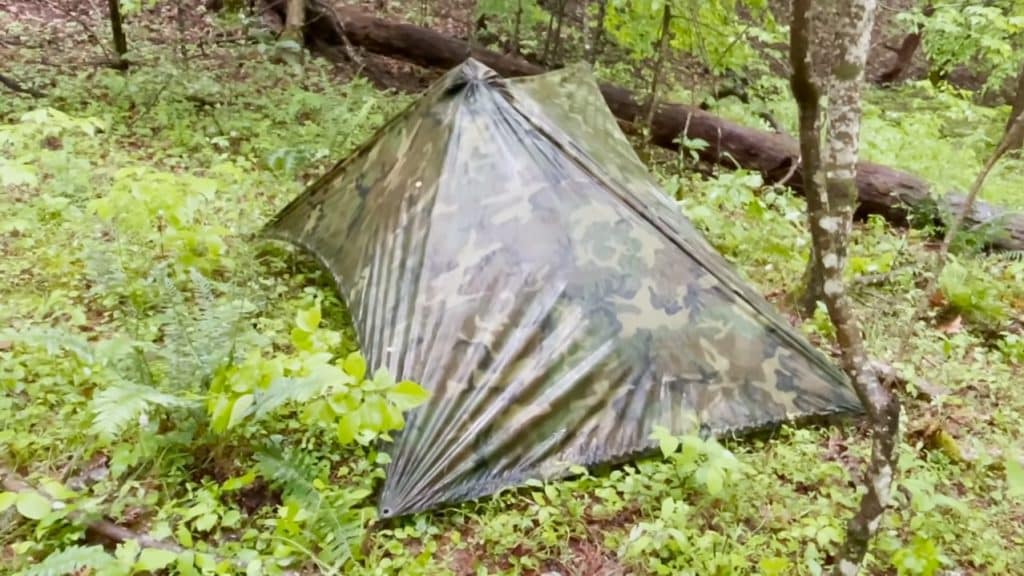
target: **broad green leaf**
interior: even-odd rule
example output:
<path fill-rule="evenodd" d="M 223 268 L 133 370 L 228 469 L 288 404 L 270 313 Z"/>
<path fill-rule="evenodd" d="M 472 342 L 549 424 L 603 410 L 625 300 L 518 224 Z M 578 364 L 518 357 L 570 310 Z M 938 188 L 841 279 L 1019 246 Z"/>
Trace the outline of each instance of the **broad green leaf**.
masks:
<path fill-rule="evenodd" d="M 44 496 L 34 491 L 25 491 L 18 494 L 16 505 L 17 511 L 24 517 L 34 520 L 38 520 L 42 518 L 51 511 L 51 504 Z"/>
<path fill-rule="evenodd" d="M 2 512 L 14 505 L 18 499 L 18 494 L 14 492 L 4 492 L 0 494 L 0 512 Z"/>
<path fill-rule="evenodd" d="M 177 554 L 171 551 L 153 548 L 147 548 L 142 550 L 134 566 L 135 570 L 154 572 L 162 569 L 166 567 L 176 560 Z"/>
<path fill-rule="evenodd" d="M 227 425 L 229 429 L 233 427 L 243 420 L 249 413 L 254 401 L 254 396 L 251 394 L 246 394 L 237 398 L 233 404 L 229 421 Z"/>
<path fill-rule="evenodd" d="M 784 573 L 790 568 L 791 564 L 789 560 L 783 557 L 772 557 L 763 559 L 759 563 L 759 567 L 765 576 L 776 576 Z"/>
<path fill-rule="evenodd" d="M 213 512 L 204 514 L 197 519 L 194 526 L 200 531 L 204 532 L 208 531 L 214 527 L 219 519 L 217 515 Z"/>
<path fill-rule="evenodd" d="M 337 437 L 339 442 L 343 445 L 347 445 L 353 442 L 359 431 L 360 423 L 360 415 L 359 411 L 354 411 L 342 415 L 338 420 L 337 429 Z"/>
<path fill-rule="evenodd" d="M 395 385 L 395 381 L 392 375 L 385 368 L 381 367 L 376 370 L 373 375 L 372 386 L 368 388 L 375 390 L 387 390 L 391 388 Z"/>
<path fill-rule="evenodd" d="M 428 391 L 416 383 L 411 381 L 405 380 L 397 384 L 388 394 L 388 399 L 396 405 L 401 410 L 405 411 L 420 405 L 426 401 L 430 396 Z"/>
<path fill-rule="evenodd" d="M 251 470 L 242 476 L 233 477 L 228 479 L 222 483 L 222 490 L 229 492 L 251 485 L 256 479 L 256 470 Z"/>
<path fill-rule="evenodd" d="M 724 475 L 721 469 L 716 466 L 707 466 L 705 474 L 705 483 L 709 494 L 713 496 L 716 495 L 722 491 L 724 482 Z"/>
<path fill-rule="evenodd" d="M 33 186 L 37 184 L 38 180 L 35 169 L 32 165 L 0 160 L 0 186 L 9 186 L 26 185 Z"/>
<path fill-rule="evenodd" d="M 319 326 L 321 319 L 321 312 L 319 302 L 313 306 L 305 310 L 301 310 L 296 313 L 295 324 L 302 330 L 307 333 L 314 333 Z"/>
<path fill-rule="evenodd" d="M 176 538 L 180 545 L 186 548 L 191 548 L 193 545 L 193 539 L 191 533 L 185 524 L 181 522 L 178 526 L 175 532 Z"/>
<path fill-rule="evenodd" d="M 357 383 L 361 382 L 365 377 L 367 370 L 367 365 L 363 356 L 358 352 L 351 352 L 345 359 L 343 365 L 344 371 L 353 377 Z"/>
<path fill-rule="evenodd" d="M 673 436 L 666 430 L 658 434 L 657 438 L 662 455 L 666 458 L 676 452 L 680 444 L 680 441 L 677 437 Z"/>
<path fill-rule="evenodd" d="M 227 430 L 230 421 L 232 404 L 231 399 L 227 396 L 221 395 L 217 397 L 213 407 L 210 411 L 211 421 L 210 426 L 213 431 L 218 433 L 222 433 Z"/>

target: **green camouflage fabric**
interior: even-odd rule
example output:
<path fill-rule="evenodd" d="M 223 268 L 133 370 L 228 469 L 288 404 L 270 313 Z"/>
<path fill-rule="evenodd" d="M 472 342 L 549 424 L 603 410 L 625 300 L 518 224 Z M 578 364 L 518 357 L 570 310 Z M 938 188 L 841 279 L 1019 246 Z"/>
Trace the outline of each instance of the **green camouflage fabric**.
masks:
<path fill-rule="evenodd" d="M 432 393 L 429 401 L 409 413 L 405 427 L 387 448 L 392 458 L 379 502 L 381 517 L 395 517 L 484 496 L 531 479 L 550 479 L 568 474 L 571 467 L 623 461 L 657 447 L 649 436 L 657 425 L 679 434 L 719 435 L 762 429 L 805 418 L 860 414 L 863 410 L 845 376 L 793 329 L 731 269 L 658 186 L 619 129 L 587 67 L 575 66 L 533 77 L 505 79 L 472 58 L 439 79 L 423 96 L 280 212 L 264 232 L 306 248 L 327 267 L 351 310 L 367 362 L 419 383 Z"/>

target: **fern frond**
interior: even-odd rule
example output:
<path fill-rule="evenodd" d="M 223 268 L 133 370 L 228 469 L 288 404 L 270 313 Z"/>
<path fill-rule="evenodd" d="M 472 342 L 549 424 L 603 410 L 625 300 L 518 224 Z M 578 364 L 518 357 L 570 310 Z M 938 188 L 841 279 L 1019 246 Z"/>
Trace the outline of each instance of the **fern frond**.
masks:
<path fill-rule="evenodd" d="M 113 256 L 108 250 L 91 248 L 83 250 L 83 258 L 85 265 L 85 275 L 91 285 L 90 294 L 97 295 L 113 292 L 121 292 L 128 284 L 128 275 L 119 258 Z"/>
<path fill-rule="evenodd" d="M 188 406 L 191 402 L 184 398 L 162 392 L 149 386 L 125 383 L 120 383 L 104 390 L 95 395 L 89 405 L 94 417 L 90 430 L 105 439 L 115 439 L 131 422 L 136 421 L 151 410 L 154 405 L 166 408 Z"/>
<path fill-rule="evenodd" d="M 105 551 L 102 546 L 96 545 L 92 546 L 73 546 L 51 554 L 41 562 L 22 572 L 22 576 L 61 576 L 80 573 L 84 569 L 88 569 L 95 573 L 102 572 L 110 574 L 119 573 L 111 568 L 116 568 L 118 562 L 114 557 Z M 125 570 L 121 573 L 127 574 L 130 570 Z"/>
<path fill-rule="evenodd" d="M 308 506 L 317 506 L 319 502 L 319 495 L 313 483 L 318 476 L 314 461 L 311 457 L 300 451 L 286 450 L 275 444 L 271 444 L 266 446 L 256 454 L 257 468 L 261 475 L 273 485 L 281 489 L 285 497 L 293 498 Z"/>
<path fill-rule="evenodd" d="M 18 331 L 10 330 L 0 331 L 0 339 L 10 342 L 45 349 L 50 356 L 56 356 L 64 352 L 69 352 L 75 355 L 83 363 L 92 364 L 95 360 L 92 346 L 85 338 L 66 330 L 46 327 L 34 327 Z"/>
<path fill-rule="evenodd" d="M 302 451 L 281 449 L 279 445 L 268 445 L 257 454 L 257 467 L 261 475 L 283 491 L 284 496 L 299 503 L 313 516 L 309 521 L 309 529 L 315 536 L 320 548 L 318 556 L 321 560 L 342 568 L 351 559 L 354 546 L 361 540 L 364 532 L 364 518 L 356 506 L 371 492 L 364 488 L 347 489 L 342 492 L 328 492 L 326 496 L 315 484 L 318 474 L 314 460 Z"/>

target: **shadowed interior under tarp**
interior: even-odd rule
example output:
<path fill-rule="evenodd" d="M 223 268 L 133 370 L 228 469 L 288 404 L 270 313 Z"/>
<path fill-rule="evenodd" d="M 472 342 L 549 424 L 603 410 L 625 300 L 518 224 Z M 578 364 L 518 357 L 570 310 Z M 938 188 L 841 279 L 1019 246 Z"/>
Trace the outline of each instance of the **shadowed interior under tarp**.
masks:
<path fill-rule="evenodd" d="M 263 233 L 302 246 L 327 267 L 350 308 L 367 362 L 425 386 L 432 398 L 408 414 L 405 429 L 397 434 L 379 504 L 381 517 L 394 517 L 483 496 L 532 478 L 552 478 L 567 474 L 570 467 L 619 461 L 656 447 L 649 435 L 657 425 L 679 434 L 701 430 L 706 435 L 761 430 L 797 419 L 859 414 L 863 411 L 844 374 L 777 315 L 770 304 L 741 279 L 663 193 L 622 134 L 587 68 L 577 66 L 537 76 L 505 80 L 472 58 L 442 77 L 418 100 L 280 212 Z"/>

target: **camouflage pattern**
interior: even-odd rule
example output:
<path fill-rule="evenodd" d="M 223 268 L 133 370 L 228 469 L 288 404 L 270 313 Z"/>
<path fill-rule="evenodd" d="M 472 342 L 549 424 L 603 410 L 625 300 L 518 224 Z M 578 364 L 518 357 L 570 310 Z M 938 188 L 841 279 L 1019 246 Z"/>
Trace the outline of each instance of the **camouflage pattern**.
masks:
<path fill-rule="evenodd" d="M 784 321 L 724 261 L 659 188 L 618 127 L 587 68 L 579 66 L 528 78 L 504 79 L 472 59 L 440 78 L 421 98 L 284 209 L 265 229 L 268 235 L 296 243 L 315 254 L 331 273 L 351 309 L 367 360 L 420 383 L 433 393 L 427 404 L 412 411 L 389 451 L 392 457 L 379 505 L 382 517 L 393 517 L 487 495 L 531 478 L 546 479 L 566 474 L 571 466 L 620 461 L 655 447 L 649 436 L 659 424 L 679 434 L 696 430 L 715 435 L 761 429 L 797 418 L 861 413 L 862 409 L 845 376 Z"/>

